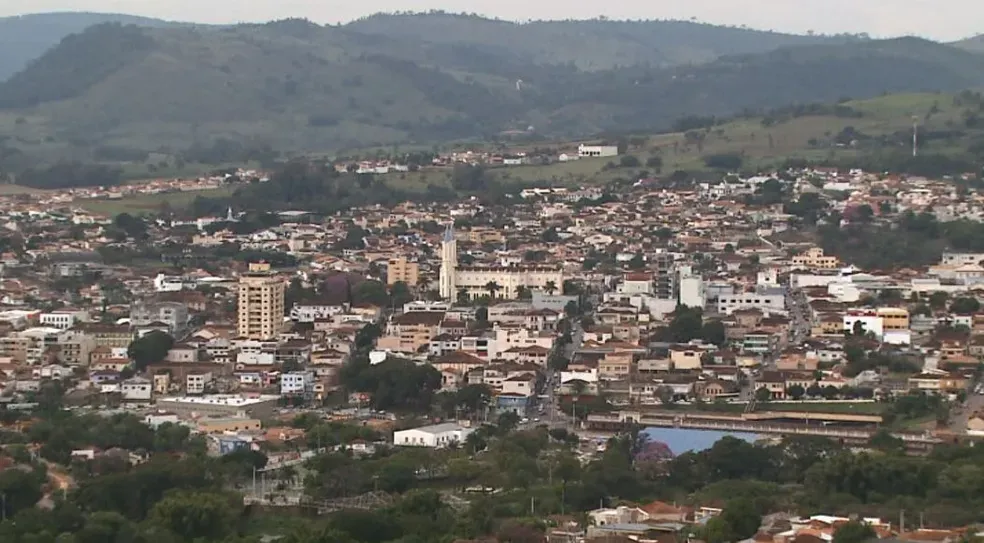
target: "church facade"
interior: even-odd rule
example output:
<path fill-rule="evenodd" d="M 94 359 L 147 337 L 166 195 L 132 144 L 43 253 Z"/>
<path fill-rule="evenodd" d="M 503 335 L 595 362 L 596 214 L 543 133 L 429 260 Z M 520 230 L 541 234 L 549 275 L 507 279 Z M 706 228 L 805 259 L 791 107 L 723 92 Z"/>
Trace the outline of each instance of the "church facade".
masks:
<path fill-rule="evenodd" d="M 458 266 L 457 249 L 453 226 L 449 224 L 444 234 L 441 249 L 442 262 L 440 272 L 440 295 L 447 300 L 456 300 L 460 292 L 465 292 L 469 298 L 483 297 L 513 299 L 517 298 L 521 287 L 531 290 L 546 290 L 552 288 L 559 292 L 562 287 L 564 279 L 562 268 L 542 265 L 492 265 Z"/>

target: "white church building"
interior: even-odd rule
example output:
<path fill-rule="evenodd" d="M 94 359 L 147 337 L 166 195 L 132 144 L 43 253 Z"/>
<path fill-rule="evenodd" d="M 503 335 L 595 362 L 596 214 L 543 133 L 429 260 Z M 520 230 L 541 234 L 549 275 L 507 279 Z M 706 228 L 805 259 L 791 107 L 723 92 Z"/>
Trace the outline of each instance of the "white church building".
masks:
<path fill-rule="evenodd" d="M 486 296 L 493 298 L 513 299 L 518 297 L 520 286 L 532 290 L 546 290 L 550 285 L 559 292 L 563 285 L 564 277 L 561 267 L 542 265 L 529 265 L 525 264 L 458 266 L 456 241 L 453 226 L 449 224 L 444 234 L 441 247 L 440 294 L 446 300 L 456 300 L 459 292 L 464 291 L 471 298 Z M 488 288 L 493 284 L 499 288 L 494 293 Z"/>

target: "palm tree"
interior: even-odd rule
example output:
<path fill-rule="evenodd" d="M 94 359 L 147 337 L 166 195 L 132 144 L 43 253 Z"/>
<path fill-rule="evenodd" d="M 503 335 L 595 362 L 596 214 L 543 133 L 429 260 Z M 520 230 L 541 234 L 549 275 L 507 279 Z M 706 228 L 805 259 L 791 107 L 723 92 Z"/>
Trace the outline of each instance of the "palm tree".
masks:
<path fill-rule="evenodd" d="M 458 305 L 468 305 L 470 301 L 470 298 L 466 289 L 459 289 L 457 293 L 457 297 L 456 297 Z"/>
<path fill-rule="evenodd" d="M 548 294 L 552 295 L 557 289 L 557 284 L 553 281 L 548 281 L 545 285 L 545 290 L 546 290 Z"/>
<path fill-rule="evenodd" d="M 495 299 L 498 291 L 501 290 L 501 286 L 494 281 L 490 281 L 485 285 L 485 289 L 489 291 L 491 298 Z"/>

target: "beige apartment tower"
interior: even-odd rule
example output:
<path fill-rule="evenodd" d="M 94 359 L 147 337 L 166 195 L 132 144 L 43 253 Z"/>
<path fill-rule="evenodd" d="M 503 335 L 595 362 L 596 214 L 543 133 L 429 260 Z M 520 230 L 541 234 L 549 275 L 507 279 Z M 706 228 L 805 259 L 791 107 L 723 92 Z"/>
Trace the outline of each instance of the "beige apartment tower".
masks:
<path fill-rule="evenodd" d="M 285 281 L 272 273 L 268 263 L 251 263 L 249 272 L 240 277 L 238 303 L 238 335 L 245 338 L 262 340 L 275 338 L 281 332 L 285 311 L 284 305 L 285 291 Z"/>
<path fill-rule="evenodd" d="M 417 286 L 419 279 L 419 266 L 417 262 L 408 261 L 405 257 L 390 258 L 387 265 L 387 283 L 389 287 L 398 282 L 402 282 L 411 287 Z"/>

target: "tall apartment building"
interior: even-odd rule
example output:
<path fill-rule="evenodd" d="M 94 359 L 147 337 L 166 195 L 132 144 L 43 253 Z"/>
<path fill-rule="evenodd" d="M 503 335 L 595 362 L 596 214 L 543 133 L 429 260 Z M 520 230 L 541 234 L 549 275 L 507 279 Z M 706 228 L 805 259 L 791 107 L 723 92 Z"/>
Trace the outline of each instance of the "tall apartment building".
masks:
<path fill-rule="evenodd" d="M 417 262 L 408 261 L 405 257 L 393 258 L 389 260 L 387 266 L 387 284 L 390 286 L 398 282 L 402 282 L 411 287 L 417 286 L 419 279 L 419 266 Z"/>
<path fill-rule="evenodd" d="M 273 339 L 280 333 L 284 317 L 285 284 L 283 279 L 273 274 L 270 270 L 269 264 L 261 263 L 250 264 L 249 272 L 240 278 L 238 302 L 238 336 L 253 339 Z"/>
<path fill-rule="evenodd" d="M 657 298 L 663 300 L 674 300 L 677 298 L 676 293 L 676 284 L 674 255 L 670 254 L 661 253 L 656 255 L 655 260 L 656 267 L 654 275 L 654 293 Z"/>

